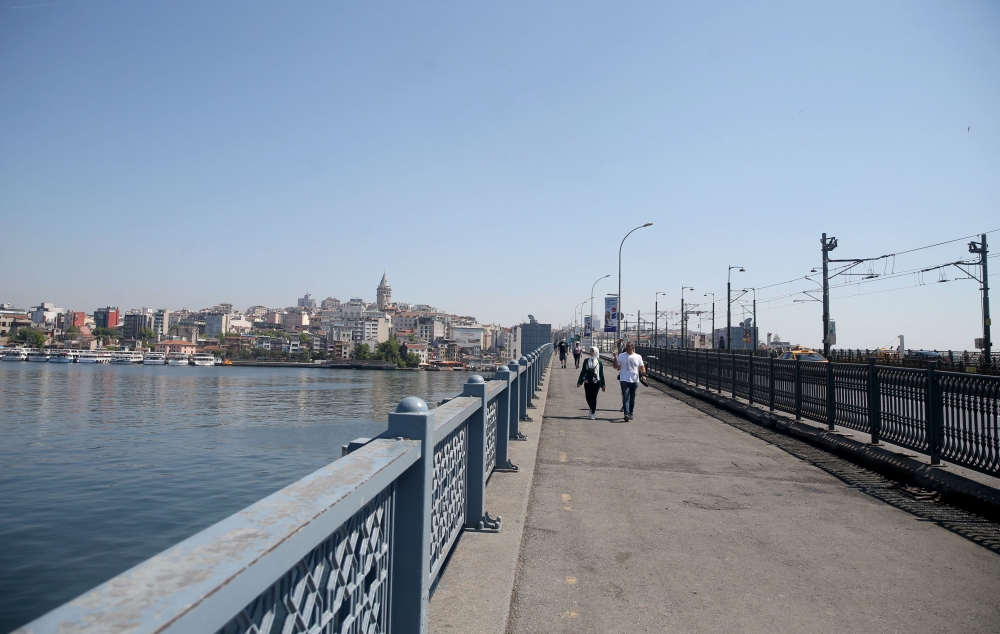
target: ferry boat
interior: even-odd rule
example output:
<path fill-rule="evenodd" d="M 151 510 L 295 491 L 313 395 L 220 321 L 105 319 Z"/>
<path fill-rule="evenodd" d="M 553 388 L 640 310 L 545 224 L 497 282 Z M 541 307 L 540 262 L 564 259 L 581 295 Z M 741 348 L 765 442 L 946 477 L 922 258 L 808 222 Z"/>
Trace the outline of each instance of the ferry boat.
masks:
<path fill-rule="evenodd" d="M 2 361 L 27 361 L 27 351 L 23 348 L 7 348 L 2 351 Z"/>
<path fill-rule="evenodd" d="M 109 363 L 113 356 L 112 352 L 100 350 L 94 351 L 88 350 L 86 351 L 81 351 L 77 361 L 80 363 L 97 363 L 104 364 Z"/>
<path fill-rule="evenodd" d="M 193 364 L 197 366 L 215 366 L 215 355 L 208 353 L 201 353 L 193 355 Z"/>
<path fill-rule="evenodd" d="M 119 352 L 114 355 L 109 363 L 124 365 L 129 365 L 143 362 L 143 354 L 136 352 L 131 352 L 128 351 L 124 352 Z"/>
<path fill-rule="evenodd" d="M 50 362 L 55 363 L 72 363 L 76 362 L 79 356 L 79 352 L 75 350 L 62 350 L 51 353 Z"/>
<path fill-rule="evenodd" d="M 33 350 L 29 350 L 27 354 L 27 360 L 30 362 L 48 362 L 50 358 L 50 353 L 46 350 L 39 350 L 35 349 Z"/>
<path fill-rule="evenodd" d="M 190 360 L 188 354 L 178 353 L 172 353 L 167 355 L 165 361 L 166 365 L 181 365 L 186 366 L 190 365 Z"/>
<path fill-rule="evenodd" d="M 143 359 L 142 363 L 145 365 L 166 365 L 166 358 L 164 353 L 156 352 L 152 352 L 150 353 L 146 353 Z"/>

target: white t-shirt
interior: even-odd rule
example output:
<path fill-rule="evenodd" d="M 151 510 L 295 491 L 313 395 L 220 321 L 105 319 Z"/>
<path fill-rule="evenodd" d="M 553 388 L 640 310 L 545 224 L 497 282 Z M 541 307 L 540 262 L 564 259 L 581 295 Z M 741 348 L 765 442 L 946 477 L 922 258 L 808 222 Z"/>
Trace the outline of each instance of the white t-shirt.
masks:
<path fill-rule="evenodd" d="M 620 368 L 620 382 L 637 383 L 639 380 L 639 368 L 644 366 L 642 357 L 636 353 L 630 354 L 623 352 L 617 357 L 617 363 Z"/>

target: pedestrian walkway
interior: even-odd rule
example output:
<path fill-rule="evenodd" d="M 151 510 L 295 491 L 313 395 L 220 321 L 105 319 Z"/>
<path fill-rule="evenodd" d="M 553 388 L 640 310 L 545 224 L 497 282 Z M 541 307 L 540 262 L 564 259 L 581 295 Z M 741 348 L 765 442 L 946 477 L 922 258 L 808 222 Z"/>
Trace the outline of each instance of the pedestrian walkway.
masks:
<path fill-rule="evenodd" d="M 589 420 L 582 388 L 576 388 L 577 369 L 551 370 L 534 480 L 508 630 L 514 633 L 565 632 L 977 632 L 997 631 L 1000 617 L 1000 555 L 965 536 L 867 493 L 809 461 L 670 396 L 659 389 L 639 387 L 635 421 L 623 424 L 615 372 L 608 367 L 608 390 L 599 394 L 598 421 Z"/>

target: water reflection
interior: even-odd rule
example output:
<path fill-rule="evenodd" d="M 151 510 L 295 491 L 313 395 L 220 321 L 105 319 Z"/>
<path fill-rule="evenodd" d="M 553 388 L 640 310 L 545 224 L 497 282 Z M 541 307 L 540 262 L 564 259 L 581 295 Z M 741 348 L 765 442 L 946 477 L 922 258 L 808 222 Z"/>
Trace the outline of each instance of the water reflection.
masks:
<path fill-rule="evenodd" d="M 431 404 L 459 392 L 469 374 L 454 372 L 390 372 L 278 368 L 209 368 L 166 366 L 0 363 L 0 434 L 0 571 L 0 632 L 7 632 L 125 569 L 339 457 L 341 445 L 354 438 L 374 435 L 386 427 L 386 414 L 405 396 L 419 395 Z"/>

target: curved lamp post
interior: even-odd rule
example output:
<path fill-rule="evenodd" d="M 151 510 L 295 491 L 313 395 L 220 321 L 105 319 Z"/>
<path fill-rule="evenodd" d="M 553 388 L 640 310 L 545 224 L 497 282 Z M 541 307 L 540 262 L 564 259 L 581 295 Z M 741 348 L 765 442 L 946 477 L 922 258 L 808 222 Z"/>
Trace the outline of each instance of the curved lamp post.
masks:
<path fill-rule="evenodd" d="M 618 323 L 616 326 L 617 333 L 621 336 L 621 321 L 622 310 L 621 287 L 621 261 L 622 249 L 625 239 L 635 231 L 642 228 L 648 227 L 653 225 L 652 221 L 633 229 L 625 235 L 620 245 L 619 253 L 618 274 Z"/>
<path fill-rule="evenodd" d="M 596 280 L 592 286 L 592 289 L 590 299 L 591 332 L 590 343 L 591 347 L 593 345 L 594 335 L 594 318 L 593 320 L 594 313 L 593 309 L 594 289 L 599 281 L 608 277 L 610 277 L 610 273 Z"/>
<path fill-rule="evenodd" d="M 739 269 L 739 272 L 745 272 L 745 269 L 741 266 L 730 266 L 727 275 L 727 320 L 726 343 L 726 349 L 731 351 L 731 271 L 734 269 Z"/>
<path fill-rule="evenodd" d="M 681 348 L 685 350 L 687 346 L 686 331 L 686 316 L 684 294 L 684 290 L 695 290 L 694 287 L 688 287 L 682 286 L 681 291 L 682 298 L 681 309 Z"/>

